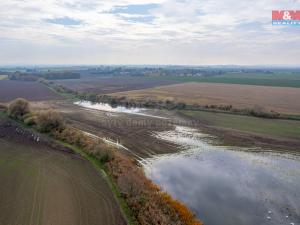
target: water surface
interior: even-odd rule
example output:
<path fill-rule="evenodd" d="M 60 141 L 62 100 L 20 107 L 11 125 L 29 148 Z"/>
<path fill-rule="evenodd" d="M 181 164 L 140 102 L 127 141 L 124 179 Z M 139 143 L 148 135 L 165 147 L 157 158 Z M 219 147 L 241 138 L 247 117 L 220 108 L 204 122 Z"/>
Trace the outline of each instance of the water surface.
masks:
<path fill-rule="evenodd" d="M 76 105 L 78 105 L 85 108 L 94 109 L 107 112 L 116 113 L 121 113 L 132 114 L 137 115 L 150 117 L 162 119 L 166 119 L 168 118 L 159 116 L 155 115 L 152 115 L 150 110 L 144 108 L 132 107 L 116 106 L 114 107 L 107 103 L 95 103 L 88 101 L 78 101 L 73 103 Z"/>
<path fill-rule="evenodd" d="M 177 127 L 172 131 L 153 133 L 157 138 L 166 140 L 170 142 L 180 144 L 185 150 L 178 154 L 160 156 L 150 159 L 145 166 L 146 175 L 174 197 L 186 203 L 206 225 L 233 225 L 276 224 L 300 224 L 300 160 L 299 156 L 287 153 L 281 154 L 270 151 L 263 151 L 259 149 L 250 149 L 231 147 L 214 146 L 215 139 L 196 130 L 184 127 Z"/>

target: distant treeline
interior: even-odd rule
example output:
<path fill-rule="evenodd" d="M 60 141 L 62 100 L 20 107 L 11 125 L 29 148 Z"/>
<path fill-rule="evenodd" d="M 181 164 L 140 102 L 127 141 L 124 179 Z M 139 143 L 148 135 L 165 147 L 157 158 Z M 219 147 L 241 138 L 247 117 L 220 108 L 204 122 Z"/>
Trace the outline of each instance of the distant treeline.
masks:
<path fill-rule="evenodd" d="M 102 95 L 90 93 L 84 93 L 75 91 L 65 87 L 61 85 L 58 85 L 50 81 L 42 80 L 40 82 L 48 86 L 58 92 L 65 94 L 65 93 L 70 94 L 82 100 L 86 100 L 95 103 L 108 103 L 113 107 L 120 106 L 131 107 L 148 108 L 152 108 L 172 110 L 195 110 L 217 112 L 224 112 L 233 114 L 246 115 L 264 118 L 277 119 L 298 119 L 287 116 L 274 111 L 266 111 L 263 107 L 257 106 L 250 108 L 235 108 L 231 105 L 209 105 L 191 104 L 187 104 L 183 102 L 179 102 L 168 100 L 163 101 L 159 101 L 151 99 L 129 99 L 123 96 L 119 97 L 108 95 Z"/>
<path fill-rule="evenodd" d="M 82 99 L 90 101 L 95 103 L 99 102 L 111 104 L 109 105 L 113 106 L 117 106 L 121 105 L 130 108 L 130 107 L 151 108 L 163 109 L 172 110 L 198 110 L 205 111 L 226 112 L 236 114 L 244 115 L 248 115 L 258 117 L 275 119 L 276 118 L 281 118 L 280 113 L 273 111 L 267 111 L 262 107 L 257 106 L 253 108 L 235 108 L 231 105 L 204 105 L 194 104 L 190 105 L 183 102 L 179 102 L 168 100 L 162 101 L 158 101 L 150 99 L 129 99 L 123 96 L 118 97 L 106 95 L 86 94 L 80 93 L 76 95 Z"/>
<path fill-rule="evenodd" d="M 206 77 L 217 76 L 227 74 L 232 74 L 240 73 L 245 74 L 250 73 L 273 74 L 282 72 L 295 73 L 300 73 L 300 68 L 266 68 L 236 67 L 204 66 L 141 66 L 99 66 L 97 67 L 87 68 L 86 73 L 90 74 L 102 76 L 138 76 L 161 77 Z"/>
<path fill-rule="evenodd" d="M 17 72 L 10 74 L 9 75 L 9 79 L 12 80 L 31 81 L 36 81 L 39 79 L 53 80 L 60 79 L 80 79 L 80 75 L 81 74 L 72 72 L 65 71 L 63 72 L 53 72 L 35 73 L 25 73 Z"/>
<path fill-rule="evenodd" d="M 125 75 L 132 76 L 175 76 L 203 76 L 220 75 L 225 74 L 225 71 L 220 70 L 216 69 L 201 68 L 183 67 L 120 67 L 110 67 L 106 66 L 104 67 L 92 68 L 88 69 L 88 70 L 90 74 L 99 75 L 122 76 L 127 76 Z"/>

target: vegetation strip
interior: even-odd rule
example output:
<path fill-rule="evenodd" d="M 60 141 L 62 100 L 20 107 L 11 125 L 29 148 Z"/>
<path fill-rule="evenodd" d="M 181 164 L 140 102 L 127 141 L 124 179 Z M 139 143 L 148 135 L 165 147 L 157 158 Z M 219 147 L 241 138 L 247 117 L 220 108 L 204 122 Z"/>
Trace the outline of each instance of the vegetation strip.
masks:
<path fill-rule="evenodd" d="M 88 154 L 81 149 L 73 145 L 67 143 L 63 141 L 58 141 L 60 144 L 65 146 L 71 149 L 75 152 L 79 154 L 84 158 L 88 160 L 94 167 L 97 171 L 101 173 L 101 174 L 107 182 L 113 192 L 116 199 L 120 206 L 122 214 L 126 220 L 127 224 L 132 225 L 137 225 L 138 223 L 134 217 L 133 217 L 127 204 L 123 198 L 122 198 L 120 193 L 113 180 L 111 176 L 105 172 L 105 169 L 103 163 L 98 159 L 92 155 Z"/>
<path fill-rule="evenodd" d="M 51 136 L 65 145 L 67 145 L 78 152 L 86 158 L 101 171 L 105 171 L 112 190 L 117 197 L 129 224 L 137 224 L 170 225 L 174 224 L 189 225 L 201 225 L 203 223 L 196 219 L 194 214 L 184 205 L 180 202 L 174 199 L 149 180 L 145 175 L 143 171 L 139 166 L 137 161 L 125 155 L 114 148 L 108 145 L 101 140 L 96 140 L 73 128 L 73 127 L 66 125 L 61 116 L 56 111 L 32 112 L 29 107 L 29 102 L 24 99 L 17 99 L 10 103 L 6 109 L 6 105 L 0 105 L 0 109 L 5 110 L 10 117 L 36 129 L 41 132 Z"/>

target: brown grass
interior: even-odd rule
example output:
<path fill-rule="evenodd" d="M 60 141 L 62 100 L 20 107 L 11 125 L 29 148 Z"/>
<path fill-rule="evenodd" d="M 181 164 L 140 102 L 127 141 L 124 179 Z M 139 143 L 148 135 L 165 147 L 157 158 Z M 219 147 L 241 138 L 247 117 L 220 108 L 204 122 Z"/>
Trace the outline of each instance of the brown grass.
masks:
<path fill-rule="evenodd" d="M 177 102 L 185 102 L 188 104 L 213 105 L 232 105 L 237 108 L 251 108 L 259 106 L 266 108 L 264 109 L 290 114 L 300 114 L 300 101 L 296 101 L 300 98 L 300 88 L 276 87 L 257 86 L 249 85 L 226 84 L 210 83 L 185 83 L 183 84 L 170 85 L 136 91 L 121 92 L 113 94 L 115 96 L 124 96 L 135 99 L 143 99 L 166 100 L 168 99 Z"/>

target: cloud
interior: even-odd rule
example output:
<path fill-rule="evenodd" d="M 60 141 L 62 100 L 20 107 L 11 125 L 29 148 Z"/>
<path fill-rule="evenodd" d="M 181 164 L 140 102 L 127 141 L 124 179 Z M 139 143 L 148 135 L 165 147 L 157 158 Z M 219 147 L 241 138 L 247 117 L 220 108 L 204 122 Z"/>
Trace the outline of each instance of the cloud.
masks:
<path fill-rule="evenodd" d="M 56 60 L 62 63 L 66 61 L 66 57 L 59 58 L 60 50 L 67 54 L 66 49 L 72 49 L 72 52 L 82 52 L 87 55 L 80 60 L 85 63 L 124 63 L 122 62 L 193 64 L 256 64 L 277 62 L 288 63 L 297 63 L 295 57 L 295 51 L 300 49 L 300 32 L 299 27 L 275 27 L 271 25 L 271 9 L 300 9 L 300 1 L 284 0 L 258 0 L 248 1 L 226 0 L 222 1 L 214 0 L 113 0 L 84 0 L 45 0 L 41 1 L 29 0 L 0 0 L 0 45 L 2 52 L 0 63 L 7 63 L 14 62 L 12 50 L 17 49 L 27 53 L 27 60 L 34 62 L 45 58 L 45 63 L 50 63 Z M 69 60 L 78 61 L 75 55 L 70 53 Z M 35 47 L 44 51 L 35 50 L 35 56 L 29 50 Z M 20 55 L 15 57 L 17 62 L 21 60 Z M 285 57 L 281 59 L 277 58 L 278 54 Z M 4 55 L 10 55 L 9 59 Z M 87 53 L 92 50 L 92 54 Z"/>
<path fill-rule="evenodd" d="M 137 23 L 144 23 L 149 24 L 153 23 L 154 19 L 155 21 L 155 16 L 147 15 L 139 15 L 123 14 L 119 14 L 120 18 L 128 22 Z"/>
<path fill-rule="evenodd" d="M 79 20 L 74 19 L 67 17 L 60 17 L 62 18 L 46 19 L 45 20 L 46 22 L 56 24 L 67 26 L 81 25 L 79 24 L 83 23 Z"/>
<path fill-rule="evenodd" d="M 150 11 L 154 9 L 159 7 L 159 4 L 149 3 L 151 4 L 144 4 L 134 5 L 118 6 L 114 7 L 112 11 L 111 9 L 111 13 L 121 13 L 130 14 L 149 15 Z"/>

